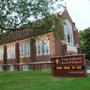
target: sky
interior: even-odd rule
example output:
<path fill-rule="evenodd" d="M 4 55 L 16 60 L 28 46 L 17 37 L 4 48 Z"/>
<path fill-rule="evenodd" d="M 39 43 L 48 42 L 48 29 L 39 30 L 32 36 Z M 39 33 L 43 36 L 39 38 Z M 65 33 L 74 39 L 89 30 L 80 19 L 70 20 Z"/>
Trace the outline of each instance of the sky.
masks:
<path fill-rule="evenodd" d="M 68 11 L 72 19 L 76 24 L 76 27 L 79 29 L 77 30 L 82 30 L 86 28 L 90 27 L 90 0 L 65 0 L 67 8 Z"/>

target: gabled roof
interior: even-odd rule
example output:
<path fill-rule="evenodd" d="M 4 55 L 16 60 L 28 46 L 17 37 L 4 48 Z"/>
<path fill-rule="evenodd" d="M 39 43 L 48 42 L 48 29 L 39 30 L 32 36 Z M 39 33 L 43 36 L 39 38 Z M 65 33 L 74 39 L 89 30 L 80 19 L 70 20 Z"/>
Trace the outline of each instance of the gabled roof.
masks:
<path fill-rule="evenodd" d="M 5 44 L 16 41 L 28 38 L 39 35 L 50 32 L 52 31 L 43 31 L 43 33 L 41 29 L 33 29 L 35 30 L 29 29 L 23 29 L 25 30 L 20 30 L 12 31 L 8 33 L 3 34 L 3 36 L 0 40 L 0 45 Z"/>
<path fill-rule="evenodd" d="M 57 13 L 60 17 L 60 18 L 64 18 L 69 20 L 69 22 L 71 22 L 73 30 L 77 30 L 77 29 L 75 24 L 70 16 L 70 15 L 67 10 L 66 8 L 64 11 Z"/>
<path fill-rule="evenodd" d="M 39 28 L 35 29 L 37 28 L 33 29 L 29 28 L 22 30 L 18 30 L 12 31 L 8 33 L 6 33 L 2 35 L 1 34 L 2 38 L 0 38 L 0 45 L 12 42 L 19 40 L 26 39 L 24 38 L 29 38 L 33 36 L 38 36 L 36 35 L 44 34 L 49 32 L 53 32 L 48 30 L 47 32 L 47 30 L 43 30 L 43 31 L 42 33 L 42 28 L 41 27 Z M 56 14 L 60 16 L 60 18 L 64 18 L 64 17 L 70 20 L 70 22 L 72 22 L 73 23 L 71 18 L 67 10 L 66 9 Z"/>
<path fill-rule="evenodd" d="M 65 18 L 69 20 L 69 21 L 73 23 L 72 19 L 71 19 L 70 15 L 67 10 L 68 9 L 64 9 L 63 11 L 57 13 L 61 18 Z"/>

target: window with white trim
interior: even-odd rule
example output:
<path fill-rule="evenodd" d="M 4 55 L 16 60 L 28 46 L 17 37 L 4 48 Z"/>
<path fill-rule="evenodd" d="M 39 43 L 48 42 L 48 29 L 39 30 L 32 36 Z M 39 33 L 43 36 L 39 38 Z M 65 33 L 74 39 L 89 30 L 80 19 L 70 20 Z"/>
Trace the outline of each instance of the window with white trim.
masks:
<path fill-rule="evenodd" d="M 64 40 L 68 43 L 69 43 L 73 44 L 74 42 L 73 43 L 73 38 L 72 25 L 71 24 L 67 19 L 64 24 Z"/>
<path fill-rule="evenodd" d="M 15 59 L 15 44 L 10 44 L 8 45 L 7 46 L 7 59 Z"/>
<path fill-rule="evenodd" d="M 5 48 L 1 47 L 0 48 L 0 60 L 3 60 L 3 52 L 4 54 L 3 49 Z"/>
<path fill-rule="evenodd" d="M 29 57 L 30 55 L 30 40 L 27 40 L 20 42 L 20 57 Z"/>
<path fill-rule="evenodd" d="M 47 39 L 43 39 L 45 40 L 38 40 L 36 41 L 36 45 L 37 55 L 48 55 L 50 53 L 49 46 L 49 40 Z"/>

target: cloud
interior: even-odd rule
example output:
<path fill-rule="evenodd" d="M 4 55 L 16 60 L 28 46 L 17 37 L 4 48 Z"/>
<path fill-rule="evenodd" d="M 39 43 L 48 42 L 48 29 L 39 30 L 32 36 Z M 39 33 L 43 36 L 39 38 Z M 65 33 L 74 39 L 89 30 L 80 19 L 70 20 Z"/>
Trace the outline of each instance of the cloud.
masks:
<path fill-rule="evenodd" d="M 86 29 L 84 28 L 90 27 L 90 0 L 65 0 L 67 4 L 67 8 L 72 19 L 76 24 L 76 25 L 79 30 L 82 29 Z"/>

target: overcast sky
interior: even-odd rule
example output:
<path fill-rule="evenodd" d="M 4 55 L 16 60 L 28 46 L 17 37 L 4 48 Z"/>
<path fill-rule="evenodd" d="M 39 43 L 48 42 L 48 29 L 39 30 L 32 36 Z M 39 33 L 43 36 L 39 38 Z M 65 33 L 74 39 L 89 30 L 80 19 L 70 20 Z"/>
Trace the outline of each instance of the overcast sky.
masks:
<path fill-rule="evenodd" d="M 90 0 L 65 0 L 67 4 L 66 5 L 69 13 L 72 19 L 76 24 L 77 28 L 80 30 L 82 30 L 88 27 L 90 27 Z"/>

